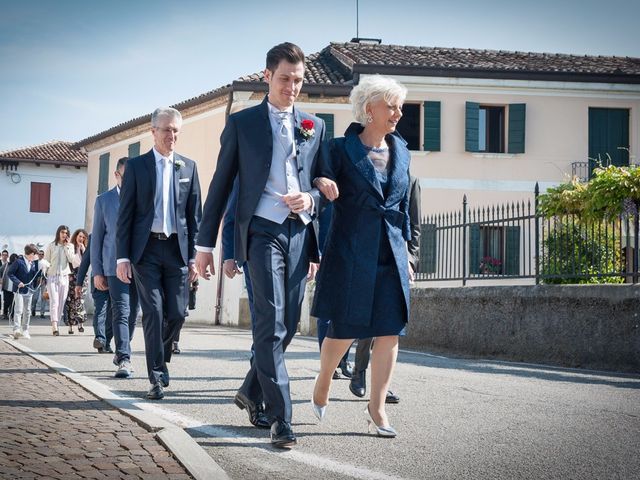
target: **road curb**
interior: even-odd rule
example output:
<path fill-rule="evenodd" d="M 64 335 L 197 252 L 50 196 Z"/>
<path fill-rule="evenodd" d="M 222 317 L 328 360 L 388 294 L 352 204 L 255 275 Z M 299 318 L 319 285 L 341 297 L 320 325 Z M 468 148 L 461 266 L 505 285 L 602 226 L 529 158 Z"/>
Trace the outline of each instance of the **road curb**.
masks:
<path fill-rule="evenodd" d="M 192 437 L 181 428 L 161 418 L 153 413 L 142 410 L 133 403 L 140 400 L 120 397 L 102 384 L 50 359 L 43 355 L 34 351 L 22 344 L 13 340 L 5 335 L 2 340 L 41 363 L 66 377 L 103 401 L 112 406 L 147 430 L 155 433 L 156 439 L 165 446 L 187 471 L 197 480 L 231 480 L 227 474 Z"/>

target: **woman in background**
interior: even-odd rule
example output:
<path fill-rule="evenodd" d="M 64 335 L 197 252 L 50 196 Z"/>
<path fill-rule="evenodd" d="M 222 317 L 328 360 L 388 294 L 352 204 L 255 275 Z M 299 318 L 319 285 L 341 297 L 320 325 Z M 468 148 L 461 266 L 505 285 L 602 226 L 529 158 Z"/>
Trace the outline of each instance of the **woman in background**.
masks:
<path fill-rule="evenodd" d="M 85 277 L 81 291 L 77 292 L 76 288 L 77 282 L 78 266 L 71 266 L 69 277 L 69 289 L 67 299 L 64 307 L 69 328 L 68 334 L 74 334 L 73 326 L 77 324 L 79 333 L 85 332 L 83 326 L 86 316 L 86 312 L 84 306 L 84 298 L 87 289 L 88 277 Z M 81 259 L 87 247 L 88 239 L 88 233 L 83 229 L 77 229 L 73 234 L 71 238 L 71 244 L 74 248 L 74 254 Z"/>
<path fill-rule="evenodd" d="M 47 283 L 47 290 L 49 294 L 50 308 L 50 314 L 53 336 L 59 335 L 58 324 L 61 320 L 69 288 L 69 281 L 68 277 L 71 272 L 71 267 L 77 268 L 80 264 L 80 256 L 76 255 L 74 247 L 69 241 L 69 228 L 64 225 L 60 225 L 57 229 L 54 241 L 47 245 L 43 261 L 46 269 Z"/>

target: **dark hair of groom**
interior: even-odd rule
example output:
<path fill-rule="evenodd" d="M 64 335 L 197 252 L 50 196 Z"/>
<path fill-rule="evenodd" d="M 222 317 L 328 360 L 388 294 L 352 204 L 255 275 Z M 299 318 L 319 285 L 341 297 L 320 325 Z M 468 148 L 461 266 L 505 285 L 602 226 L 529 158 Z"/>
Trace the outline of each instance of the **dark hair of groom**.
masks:
<path fill-rule="evenodd" d="M 285 42 L 271 48 L 267 53 L 266 60 L 266 68 L 272 72 L 274 72 L 282 60 L 295 65 L 301 62 L 304 64 L 305 58 L 303 51 L 295 44 L 289 42 Z"/>

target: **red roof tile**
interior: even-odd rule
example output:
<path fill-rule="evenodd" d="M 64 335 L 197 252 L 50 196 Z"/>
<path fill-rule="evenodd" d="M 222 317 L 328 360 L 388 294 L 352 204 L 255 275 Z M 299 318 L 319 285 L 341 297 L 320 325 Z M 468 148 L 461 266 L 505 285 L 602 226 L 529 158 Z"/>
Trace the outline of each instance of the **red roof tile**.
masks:
<path fill-rule="evenodd" d="M 46 163 L 64 165 L 87 166 L 87 154 L 77 149 L 72 148 L 75 142 L 55 141 L 51 141 L 43 144 L 14 150 L 0 152 L 0 161 L 4 160 L 37 163 Z"/>

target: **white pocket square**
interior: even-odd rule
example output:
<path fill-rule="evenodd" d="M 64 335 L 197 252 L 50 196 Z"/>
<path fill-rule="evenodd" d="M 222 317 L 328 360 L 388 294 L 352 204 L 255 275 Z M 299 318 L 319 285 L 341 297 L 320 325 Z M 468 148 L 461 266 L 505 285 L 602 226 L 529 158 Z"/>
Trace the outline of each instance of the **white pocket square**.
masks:
<path fill-rule="evenodd" d="M 188 178 L 183 178 L 179 179 L 180 184 L 181 183 L 185 183 L 190 181 L 190 179 Z"/>

